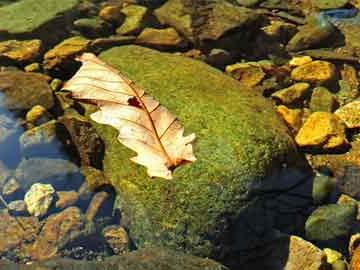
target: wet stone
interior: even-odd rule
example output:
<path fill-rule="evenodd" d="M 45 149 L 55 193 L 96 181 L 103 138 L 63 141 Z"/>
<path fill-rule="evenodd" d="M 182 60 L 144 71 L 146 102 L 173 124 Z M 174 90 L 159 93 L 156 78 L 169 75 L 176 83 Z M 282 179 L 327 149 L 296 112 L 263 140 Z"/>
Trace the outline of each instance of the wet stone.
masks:
<path fill-rule="evenodd" d="M 1 160 L 0 161 L 0 185 L 3 186 L 6 180 L 10 177 L 11 173 L 11 172 Z"/>
<path fill-rule="evenodd" d="M 21 189 L 21 187 L 18 182 L 17 182 L 15 178 L 10 178 L 4 185 L 2 189 L 2 194 L 5 196 L 11 196 L 13 195 Z"/>
<path fill-rule="evenodd" d="M 300 128 L 302 124 L 302 120 L 303 112 L 301 109 L 290 109 L 283 105 L 279 105 L 277 108 L 277 111 L 284 120 L 289 127 L 296 133 Z"/>
<path fill-rule="evenodd" d="M 356 208 L 352 205 L 329 204 L 324 206 L 318 207 L 311 215 L 306 222 L 305 229 L 307 238 L 311 240 L 321 241 L 334 240 L 341 237 L 345 237 L 350 236 L 351 230 L 355 224 L 356 218 Z"/>
<path fill-rule="evenodd" d="M 32 185 L 30 189 L 25 195 L 24 201 L 25 201 L 29 214 L 39 217 L 46 215 L 54 199 L 54 197 L 55 189 L 49 184 L 45 184 L 37 183 Z"/>
<path fill-rule="evenodd" d="M 261 81 L 265 78 L 266 74 L 263 70 L 259 65 L 255 65 L 248 63 L 237 63 L 232 65 L 228 65 L 226 68 L 226 72 L 239 81 L 243 85 L 248 87 L 252 87 L 257 85 L 261 83 Z"/>
<path fill-rule="evenodd" d="M 182 48 L 186 46 L 186 42 L 177 32 L 174 28 L 159 29 L 151 28 L 145 28 L 139 35 L 136 40 L 136 43 L 146 46 L 155 48 L 164 49 L 169 49 Z"/>
<path fill-rule="evenodd" d="M 0 42 L 0 59 L 2 58 L 20 62 L 30 63 L 36 60 L 40 55 L 41 48 L 42 44 L 41 40 L 36 39 L 34 40 L 27 40 L 23 41 L 15 40 L 11 40 Z"/>
<path fill-rule="evenodd" d="M 80 52 L 85 52 L 88 48 L 90 41 L 82 37 L 77 36 L 66 39 L 47 52 L 44 56 L 44 60 L 43 65 L 44 69 L 50 69 L 71 63 L 73 63 L 73 59 L 75 55 L 82 53 Z"/>
<path fill-rule="evenodd" d="M 95 193 L 92 199 L 85 214 L 86 219 L 90 221 L 92 221 L 99 213 L 101 209 L 104 205 L 107 199 L 109 198 L 110 194 L 104 191 L 103 191 Z"/>
<path fill-rule="evenodd" d="M 47 113 L 47 109 L 40 105 L 36 105 L 30 109 L 26 114 L 25 119 L 27 123 L 27 124 L 32 126 L 41 124 L 47 121 L 49 117 L 48 111 Z"/>
<path fill-rule="evenodd" d="M 92 38 L 100 37 L 105 36 L 112 34 L 112 30 L 110 25 L 105 21 L 97 17 L 93 18 L 82 18 L 75 21 L 74 22 L 74 28 L 78 30 L 84 35 L 87 37 Z"/>
<path fill-rule="evenodd" d="M 121 10 L 122 13 L 126 15 L 125 20 L 121 26 L 116 29 L 116 33 L 120 35 L 133 35 L 137 34 L 144 28 L 148 14 L 148 10 L 146 7 L 138 5 L 128 5 Z"/>
<path fill-rule="evenodd" d="M 314 112 L 322 111 L 325 112 L 334 112 L 334 111 L 338 106 L 338 105 L 337 101 L 334 95 L 329 92 L 329 90 L 324 87 L 317 87 L 313 89 L 309 106 L 311 111 Z"/>
<path fill-rule="evenodd" d="M 323 83 L 332 79 L 334 79 L 336 70 L 334 65 L 332 63 L 320 60 L 318 60 L 299 66 L 292 70 L 291 74 L 291 78 L 296 81 L 301 81 L 313 83 Z"/>
<path fill-rule="evenodd" d="M 42 74 L 29 72 L 15 71 L 5 71 L 0 73 L 0 92 L 4 93 L 5 95 L 4 105 L 11 110 L 15 109 L 26 110 L 30 109 L 36 105 L 41 105 L 47 109 L 51 108 L 54 104 L 52 93 L 51 89 L 48 84 L 50 77 Z"/>
<path fill-rule="evenodd" d="M 307 49 L 315 47 L 326 40 L 334 33 L 335 29 L 331 23 L 327 19 L 324 15 L 318 13 L 318 14 L 307 19 L 307 23 L 299 28 L 299 31 L 292 38 L 287 45 L 286 48 L 289 51 L 298 51 Z"/>
<path fill-rule="evenodd" d="M 121 11 L 121 7 L 118 5 L 108 5 L 101 9 L 99 13 L 99 17 L 105 21 L 106 21 L 115 25 L 120 25 L 124 20 L 124 15 Z"/>
<path fill-rule="evenodd" d="M 306 83 L 297 83 L 287 88 L 279 90 L 272 94 L 271 97 L 278 101 L 282 104 L 287 105 L 298 103 L 303 101 L 308 93 L 309 91 L 310 84 Z"/>
<path fill-rule="evenodd" d="M 26 203 L 22 200 L 17 200 L 10 202 L 8 205 L 8 207 L 12 214 L 14 213 L 19 214 L 23 214 L 27 213 L 27 208 Z"/>
<path fill-rule="evenodd" d="M 32 259 L 37 260 L 44 260 L 49 259 L 56 256 L 57 252 L 67 244 L 71 241 L 76 239 L 80 234 L 85 225 L 84 221 L 83 216 L 78 208 L 74 207 L 70 207 L 57 214 L 54 214 L 48 217 L 38 237 L 35 242 L 26 248 L 26 252 L 30 255 Z"/>
<path fill-rule="evenodd" d="M 360 128 L 360 100 L 356 101 L 354 101 L 347 104 L 335 111 L 335 113 L 339 118 L 343 120 L 348 128 Z"/>
<path fill-rule="evenodd" d="M 336 116 L 330 113 L 324 112 L 316 112 L 311 114 L 302 127 L 297 135 L 295 139 L 298 145 L 301 147 L 312 149 L 329 150 L 344 147 L 348 145 L 348 142 L 345 135 L 345 124 Z"/>
<path fill-rule="evenodd" d="M 57 209 L 62 209 L 75 205 L 79 199 L 79 195 L 78 192 L 74 191 L 58 191 L 56 192 L 57 200 L 55 205 Z"/>
<path fill-rule="evenodd" d="M 128 250 L 129 246 L 129 238 L 127 233 L 123 227 L 115 225 L 105 227 L 102 233 L 107 242 L 110 246 L 115 254 L 119 254 L 123 253 Z"/>
<path fill-rule="evenodd" d="M 0 212 L 0 253 L 2 253 L 13 249 L 17 247 L 22 243 L 27 240 L 31 240 L 36 234 L 40 228 L 40 223 L 36 217 L 18 217 L 19 222 L 20 220 L 21 225 L 17 222 L 15 218 L 11 216 L 6 212 Z"/>

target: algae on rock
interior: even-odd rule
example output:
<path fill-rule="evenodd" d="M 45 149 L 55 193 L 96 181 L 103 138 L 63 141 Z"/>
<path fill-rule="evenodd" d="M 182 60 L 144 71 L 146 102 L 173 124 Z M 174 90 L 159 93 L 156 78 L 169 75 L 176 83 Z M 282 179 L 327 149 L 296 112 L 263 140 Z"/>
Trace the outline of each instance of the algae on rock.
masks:
<path fill-rule="evenodd" d="M 134 242 L 138 247 L 155 245 L 161 245 L 189 251 L 199 255 L 217 257 L 216 252 L 217 247 L 222 252 L 224 247 L 228 245 L 235 247 L 240 241 L 225 244 L 226 232 L 245 210 L 249 211 L 249 206 L 262 198 L 254 194 L 256 188 L 260 188 L 271 172 L 281 168 L 280 164 L 287 161 L 290 168 L 291 160 L 298 159 L 294 145 L 287 129 L 273 110 L 271 104 L 258 94 L 239 87 L 238 82 L 201 62 L 179 56 L 161 53 L 137 46 L 123 46 L 108 50 L 100 55 L 101 59 L 118 69 L 126 76 L 133 80 L 161 103 L 175 113 L 184 126 L 187 133 L 196 133 L 197 137 L 194 148 L 197 158 L 197 162 L 175 169 L 173 181 L 148 178 L 145 169 L 129 160 L 133 153 L 117 141 L 117 131 L 112 127 L 93 123 L 98 133 L 105 143 L 104 172 L 118 192 L 117 204 L 121 211 L 124 223 L 127 227 Z M 261 226 L 268 223 L 262 221 L 258 221 Z M 289 180 L 292 184 L 299 179 L 293 179 Z M 88 113 L 95 108 L 88 107 Z M 235 230 L 227 233 L 240 233 Z M 279 183 L 275 181 L 274 186 Z"/>

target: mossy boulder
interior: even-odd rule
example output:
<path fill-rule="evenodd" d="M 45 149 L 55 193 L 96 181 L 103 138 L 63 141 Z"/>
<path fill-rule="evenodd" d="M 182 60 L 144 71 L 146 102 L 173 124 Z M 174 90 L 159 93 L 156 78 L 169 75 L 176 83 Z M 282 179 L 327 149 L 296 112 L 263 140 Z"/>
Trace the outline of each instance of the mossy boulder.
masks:
<path fill-rule="evenodd" d="M 215 69 L 201 62 L 180 56 L 167 54 L 136 46 L 123 46 L 103 52 L 99 58 L 120 70 L 176 115 L 185 128 L 185 134 L 195 133 L 197 137 L 193 150 L 198 161 L 178 168 L 173 173 L 174 179 L 170 181 L 159 178 L 151 179 L 146 173 L 146 169 L 130 161 L 135 154 L 117 141 L 117 131 L 112 127 L 94 123 L 95 128 L 105 142 L 104 172 L 118 192 L 117 204 L 122 214 L 122 220 L 126 226 L 135 245 L 139 247 L 154 245 L 167 246 L 205 256 L 218 257 L 217 251 L 224 252 L 225 246 L 235 246 L 244 242 L 242 237 L 249 237 L 248 233 L 242 231 L 238 232 L 234 224 L 241 219 L 243 213 L 251 215 L 251 207 L 261 200 L 262 196 L 257 196 L 256 190 L 264 185 L 281 189 L 281 178 L 278 174 L 272 181 L 268 177 L 286 163 L 291 167 L 291 161 L 298 158 L 288 130 L 274 111 L 271 104 L 258 94 L 240 87 L 238 82 Z M 270 224 L 264 221 L 265 215 L 258 215 L 255 220 L 246 220 L 259 229 Z M 287 185 L 299 180 L 295 177 L 282 182 Z M 226 244 L 226 236 L 233 239 Z"/>
<path fill-rule="evenodd" d="M 35 38 L 46 37 L 47 42 L 53 38 L 57 40 L 61 39 L 62 34 L 65 30 L 64 26 L 72 16 L 76 7 L 81 0 L 64 0 L 60 1 L 52 0 L 45 0 L 41 1 L 35 0 L 22 0 L 11 4 L 0 7 L 0 40 L 5 40 L 10 38 L 8 37 L 28 37 Z"/>

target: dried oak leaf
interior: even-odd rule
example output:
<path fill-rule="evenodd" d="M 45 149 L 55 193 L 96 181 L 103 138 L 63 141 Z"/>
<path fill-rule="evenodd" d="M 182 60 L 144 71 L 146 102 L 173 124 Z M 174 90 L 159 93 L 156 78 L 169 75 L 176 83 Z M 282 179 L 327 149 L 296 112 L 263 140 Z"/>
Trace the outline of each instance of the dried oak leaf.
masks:
<path fill-rule="evenodd" d="M 118 140 L 127 147 L 137 152 L 137 156 L 131 158 L 132 161 L 147 167 L 147 173 L 152 177 L 156 176 L 168 179 L 172 179 L 172 170 L 179 165 L 196 160 L 191 144 L 195 138 L 195 134 L 183 136 L 184 129 L 174 114 L 160 104 L 152 97 L 145 94 L 144 90 L 139 87 L 115 69 L 100 60 L 94 55 L 90 53 L 86 53 L 77 59 L 82 62 L 82 66 L 72 78 L 65 84 L 63 88 L 72 92 L 72 97 L 80 100 L 98 105 L 100 110 L 94 113 L 90 117 L 96 122 L 113 126 L 119 131 Z"/>

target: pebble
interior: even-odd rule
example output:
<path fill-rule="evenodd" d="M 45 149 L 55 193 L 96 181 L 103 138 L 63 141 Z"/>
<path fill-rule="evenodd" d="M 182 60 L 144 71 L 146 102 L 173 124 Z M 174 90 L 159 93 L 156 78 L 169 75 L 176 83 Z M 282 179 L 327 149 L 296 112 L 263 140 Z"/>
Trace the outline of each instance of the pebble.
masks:
<path fill-rule="evenodd" d="M 291 78 L 296 81 L 300 81 L 312 83 L 323 83 L 332 79 L 335 77 L 336 71 L 335 65 L 329 62 L 324 61 L 320 60 L 316 60 L 318 61 L 313 61 L 309 63 L 299 66 L 292 70 L 291 74 Z"/>
<path fill-rule="evenodd" d="M 341 107 L 337 110 L 335 112 L 336 115 L 346 123 L 347 128 L 360 128 L 360 100 L 358 100 L 349 103 Z"/>
<path fill-rule="evenodd" d="M 31 186 L 31 187 L 29 191 L 25 194 L 25 198 L 24 199 L 29 213 L 34 216 L 39 217 L 46 215 L 51 205 L 54 198 L 55 189 L 49 184 L 36 183 Z"/>
<path fill-rule="evenodd" d="M 128 248 L 129 242 L 129 238 L 127 233 L 123 227 L 116 225 L 106 227 L 103 231 L 103 235 L 109 245 L 112 249 L 115 254 L 120 254 L 127 250 Z"/>
<path fill-rule="evenodd" d="M 305 147 L 313 149 L 328 150 L 334 149 L 342 147 L 349 145 L 345 134 L 345 126 L 343 122 L 335 115 L 327 112 L 316 112 L 311 114 L 299 131 L 295 139 L 297 144 L 301 147 Z"/>

